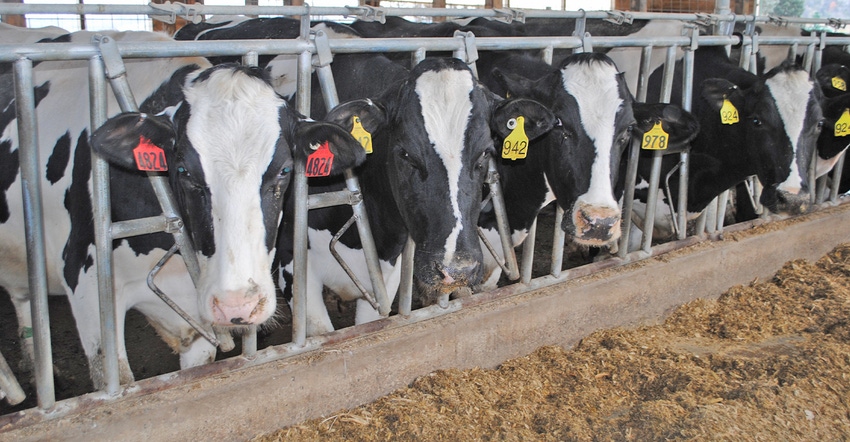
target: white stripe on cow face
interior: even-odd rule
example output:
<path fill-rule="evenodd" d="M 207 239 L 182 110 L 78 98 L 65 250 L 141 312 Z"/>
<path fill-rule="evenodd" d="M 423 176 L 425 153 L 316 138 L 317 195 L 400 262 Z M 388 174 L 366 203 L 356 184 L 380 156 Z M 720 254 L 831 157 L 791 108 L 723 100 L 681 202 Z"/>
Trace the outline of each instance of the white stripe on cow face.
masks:
<path fill-rule="evenodd" d="M 425 129 L 436 152 L 442 160 L 447 172 L 450 199 L 453 213 L 456 219 L 456 223 L 447 239 L 445 247 L 444 265 L 448 265 L 453 259 L 457 244 L 457 239 L 463 226 L 458 200 L 458 187 L 462 166 L 462 159 L 466 130 L 473 106 L 470 97 L 474 84 L 470 73 L 466 71 L 445 70 L 424 72 L 418 79 L 415 89 L 420 101 Z"/>
<path fill-rule="evenodd" d="M 268 273 L 271 266 L 271 254 L 266 248 L 266 236 L 260 196 L 261 180 L 273 156 L 280 135 L 279 108 L 285 104 L 263 80 L 225 69 L 212 72 L 207 80 L 187 86 L 185 93 L 191 113 L 185 132 L 199 156 L 210 192 L 214 237 L 216 251 L 208 260 L 200 259 L 206 276 L 201 288 L 203 294 L 208 287 L 216 287 L 223 291 L 249 289 L 256 284 L 261 292 L 273 296 L 274 288 Z"/>
<path fill-rule="evenodd" d="M 581 123 L 589 138 L 594 142 L 596 153 L 592 166 L 589 191 L 579 197 L 578 202 L 599 206 L 618 207 L 613 197 L 611 166 L 612 145 L 614 140 L 616 115 L 623 103 L 619 90 L 619 84 L 617 80 L 617 69 L 609 64 L 595 61 L 588 63 L 577 63 L 568 65 L 562 69 L 562 80 L 565 91 L 573 96 L 578 104 Z"/>
<path fill-rule="evenodd" d="M 799 194 L 804 179 L 798 167 L 797 151 L 799 139 L 803 129 L 810 96 L 813 86 L 807 74 L 803 71 L 789 71 L 779 73 L 765 82 L 775 102 L 785 128 L 786 133 L 792 145 L 793 159 L 789 175 L 783 182 L 779 184 L 778 188 L 793 194 Z"/>

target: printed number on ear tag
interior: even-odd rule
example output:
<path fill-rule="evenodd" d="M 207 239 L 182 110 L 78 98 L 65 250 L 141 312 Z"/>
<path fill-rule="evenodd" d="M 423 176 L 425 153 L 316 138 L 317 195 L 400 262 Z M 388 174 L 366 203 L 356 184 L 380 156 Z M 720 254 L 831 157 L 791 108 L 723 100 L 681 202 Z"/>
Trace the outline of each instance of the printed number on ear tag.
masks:
<path fill-rule="evenodd" d="M 372 142 L 371 133 L 364 129 L 358 116 L 353 116 L 353 126 L 351 134 L 363 147 L 368 155 L 373 152 L 372 146 Z"/>
<path fill-rule="evenodd" d="M 836 76 L 831 79 L 832 84 L 833 88 L 837 89 L 838 90 L 845 91 L 847 90 L 846 85 L 846 83 L 844 79 Z"/>
<path fill-rule="evenodd" d="M 317 147 L 310 146 L 316 150 L 308 156 L 306 165 L 305 174 L 306 177 L 320 177 L 329 176 L 331 172 L 334 156 L 334 155 L 329 148 L 329 142 L 325 141 L 324 143 Z"/>
<path fill-rule="evenodd" d="M 720 111 L 721 120 L 722 124 L 727 124 L 731 125 L 739 122 L 739 118 L 738 111 L 732 103 L 725 97 Z"/>
<path fill-rule="evenodd" d="M 133 151 L 134 158 L 136 163 L 137 169 L 141 171 L 155 171 L 159 172 L 168 170 L 164 150 L 152 143 L 152 141 L 144 136 L 140 136 L 139 144 Z"/>
<path fill-rule="evenodd" d="M 850 109 L 845 109 L 843 113 L 836 123 L 834 129 L 834 136 L 839 137 L 844 137 L 850 135 Z"/>
<path fill-rule="evenodd" d="M 642 149 L 651 150 L 663 150 L 668 148 L 668 133 L 663 128 L 660 121 L 659 121 L 648 131 L 644 134 L 642 146 Z"/>
<path fill-rule="evenodd" d="M 507 124 L 508 129 L 512 130 L 510 134 L 504 140 L 502 148 L 502 158 L 514 160 L 526 158 L 527 154 L 529 140 L 525 132 L 524 125 L 524 117 L 519 116 L 515 119 L 510 119 Z"/>

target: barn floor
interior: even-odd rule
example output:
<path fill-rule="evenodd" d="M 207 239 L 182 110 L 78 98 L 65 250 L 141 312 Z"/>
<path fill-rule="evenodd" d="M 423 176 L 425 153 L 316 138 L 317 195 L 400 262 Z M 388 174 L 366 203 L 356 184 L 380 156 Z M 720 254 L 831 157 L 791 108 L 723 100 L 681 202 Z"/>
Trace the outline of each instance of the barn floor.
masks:
<path fill-rule="evenodd" d="M 63 403 L 46 414 L 35 410 L 0 417 L 0 435 L 23 439 L 64 439 L 119 438 L 123 440 L 166 439 L 172 440 L 241 439 L 368 402 L 435 370 L 453 368 L 493 368 L 508 359 L 524 355 L 543 345 L 571 346 L 596 330 L 615 326 L 655 323 L 679 305 L 697 298 L 714 298 L 731 286 L 770 276 L 789 259 L 816 259 L 850 237 L 850 206 L 845 205 L 738 233 L 727 233 L 723 241 L 705 242 L 660 256 L 535 290 L 546 278 L 536 279 L 530 287 L 507 287 L 494 293 L 453 301 L 445 312 L 435 307 L 416 312 L 409 318 L 396 317 L 340 331 L 320 339 L 327 344 L 313 351 L 316 341 L 308 342 L 308 348 L 300 350 L 279 346 L 261 351 L 253 362 L 238 358 L 179 373 L 137 382 L 116 399 L 106 400 L 96 393 Z M 435 318 L 421 320 L 423 313 L 443 314 Z M 303 354 L 281 359 L 303 350 Z"/>

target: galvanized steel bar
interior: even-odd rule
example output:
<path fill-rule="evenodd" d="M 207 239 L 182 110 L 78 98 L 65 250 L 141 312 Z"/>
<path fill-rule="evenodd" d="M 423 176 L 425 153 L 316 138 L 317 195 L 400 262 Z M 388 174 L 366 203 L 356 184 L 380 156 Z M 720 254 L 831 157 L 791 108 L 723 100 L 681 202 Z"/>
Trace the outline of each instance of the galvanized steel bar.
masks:
<path fill-rule="evenodd" d="M 531 281 L 532 277 L 533 263 L 533 252 L 535 247 L 537 227 L 537 219 L 535 219 L 530 228 L 523 244 L 522 257 L 522 266 L 520 270 L 521 275 L 520 282 L 525 284 Z"/>
<path fill-rule="evenodd" d="M 651 59 L 653 47 L 651 46 L 644 46 L 641 51 L 641 56 L 637 89 L 635 96 L 636 101 L 641 102 L 646 102 L 648 84 L 649 78 L 651 74 L 650 70 L 651 66 Z"/>
<path fill-rule="evenodd" d="M 16 103 L 17 126 L 19 141 L 19 154 L 23 208 L 25 227 L 29 289 L 33 327 L 35 374 L 38 405 L 40 409 L 51 409 L 55 403 L 55 396 L 52 372 L 53 367 L 49 323 L 46 255 L 41 185 L 39 168 L 40 162 L 38 148 L 38 128 L 33 85 L 33 61 L 25 58 L 14 62 L 14 79 Z"/>
<path fill-rule="evenodd" d="M 633 136 L 629 145 L 629 152 L 625 180 L 625 186 L 623 200 L 621 227 L 621 237 L 618 248 L 618 257 L 624 260 L 629 252 L 629 247 L 632 222 L 633 224 L 632 215 L 634 203 L 634 194 L 636 185 L 638 166 L 642 141 L 642 137 Z"/>
<path fill-rule="evenodd" d="M 554 203 L 556 207 L 555 214 L 553 240 L 553 244 L 551 256 L 550 274 L 555 277 L 559 276 L 562 270 L 563 264 L 563 258 L 566 234 L 561 227 L 565 212 L 557 203 Z"/>
<path fill-rule="evenodd" d="M 833 169 L 832 176 L 832 185 L 830 190 L 830 194 L 829 201 L 835 204 L 838 200 L 839 186 L 841 181 L 844 164 L 846 160 L 846 152 L 842 152 L 840 157 Z"/>
<path fill-rule="evenodd" d="M 491 157 L 488 162 L 488 177 L 487 182 L 496 220 L 499 235 L 503 252 L 502 257 L 494 256 L 494 259 L 503 263 L 503 269 L 507 278 L 513 281 L 520 277 L 518 264 L 512 238 L 511 231 L 508 221 L 507 211 L 497 168 L 496 159 Z"/>
<path fill-rule="evenodd" d="M 406 316 L 411 314 L 412 303 L 413 262 L 415 250 L 415 243 L 412 238 L 408 236 L 406 243 L 401 256 L 402 261 L 401 265 L 400 286 L 398 292 L 399 302 L 398 309 L 400 315 Z"/>
<path fill-rule="evenodd" d="M 680 157 L 678 203 L 678 223 L 680 227 L 676 237 L 680 240 L 685 238 L 687 234 L 687 209 L 689 182 L 689 157 L 690 155 L 689 148 L 679 153 Z M 690 111 L 692 106 L 694 67 L 694 51 L 696 50 L 698 42 L 698 31 L 695 27 L 692 31 L 692 44 L 689 50 L 685 50 L 683 61 L 683 75 L 682 106 L 684 110 Z"/>
<path fill-rule="evenodd" d="M 257 327 L 255 324 L 249 326 L 242 336 L 242 356 L 246 358 L 251 359 L 256 356 L 257 348 Z M 258 53 L 254 51 L 250 51 L 242 56 L 242 64 L 248 66 L 257 66 L 259 61 Z"/>
<path fill-rule="evenodd" d="M 4 394 L 8 403 L 13 406 L 23 402 L 26 398 L 26 396 L 3 355 L 0 352 L 0 394 L 0 400 Z"/>
<path fill-rule="evenodd" d="M 119 392 L 120 386 L 118 360 L 118 336 L 116 326 L 116 306 L 113 275 L 112 237 L 110 236 L 112 216 L 110 195 L 109 164 L 92 150 L 92 202 L 98 282 L 100 328 L 104 391 L 111 396 Z M 94 56 L 89 61 L 89 82 L 90 128 L 98 128 L 107 120 L 107 97 L 105 68 L 100 57 Z"/>

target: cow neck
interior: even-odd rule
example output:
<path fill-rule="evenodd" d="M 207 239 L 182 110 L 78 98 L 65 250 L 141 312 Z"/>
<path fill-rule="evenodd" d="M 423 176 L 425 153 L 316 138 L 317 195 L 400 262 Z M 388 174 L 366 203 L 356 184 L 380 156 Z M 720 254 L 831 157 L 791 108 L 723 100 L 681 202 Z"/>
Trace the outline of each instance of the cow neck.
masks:
<path fill-rule="evenodd" d="M 547 183 L 544 165 L 542 159 L 548 155 L 542 151 L 538 152 L 532 146 L 529 150 L 529 156 L 523 160 L 515 160 L 497 159 L 496 162 L 508 218 L 508 223 L 511 228 L 512 232 L 528 231 L 542 208 L 548 203 L 547 194 L 551 191 Z M 496 223 L 495 214 L 489 204 L 488 209 L 482 212 L 479 225 L 488 229 L 496 229 Z M 531 144 L 541 144 L 540 148 L 544 147 L 540 141 Z"/>

